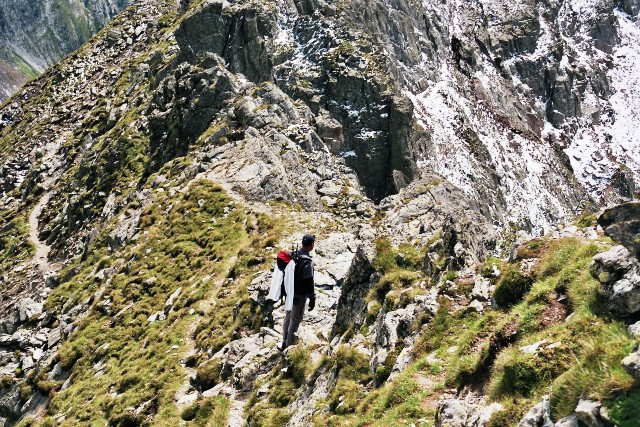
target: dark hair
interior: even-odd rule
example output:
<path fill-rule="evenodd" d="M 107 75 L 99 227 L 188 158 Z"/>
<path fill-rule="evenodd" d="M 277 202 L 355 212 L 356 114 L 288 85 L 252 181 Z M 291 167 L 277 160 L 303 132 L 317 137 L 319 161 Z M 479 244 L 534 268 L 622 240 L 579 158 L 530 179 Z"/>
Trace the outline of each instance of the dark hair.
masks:
<path fill-rule="evenodd" d="M 305 247 L 310 245 L 314 243 L 315 241 L 315 236 L 310 234 L 305 234 L 302 239 L 302 246 Z"/>

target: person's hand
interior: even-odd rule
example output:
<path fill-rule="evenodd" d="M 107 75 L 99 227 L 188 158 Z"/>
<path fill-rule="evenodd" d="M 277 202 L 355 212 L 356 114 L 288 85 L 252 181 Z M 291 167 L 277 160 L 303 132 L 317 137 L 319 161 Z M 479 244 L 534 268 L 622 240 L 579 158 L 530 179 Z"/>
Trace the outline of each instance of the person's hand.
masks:
<path fill-rule="evenodd" d="M 315 308 L 316 299 L 315 295 L 311 297 L 310 296 L 309 302 L 309 306 L 308 310 L 311 311 Z"/>

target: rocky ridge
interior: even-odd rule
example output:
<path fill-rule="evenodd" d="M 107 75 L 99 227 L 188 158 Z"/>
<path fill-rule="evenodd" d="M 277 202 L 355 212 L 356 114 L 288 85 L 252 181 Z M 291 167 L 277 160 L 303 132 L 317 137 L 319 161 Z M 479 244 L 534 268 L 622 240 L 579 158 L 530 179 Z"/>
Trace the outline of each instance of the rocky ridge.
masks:
<path fill-rule="evenodd" d="M 600 384 L 596 389 L 572 389 L 580 375 L 563 362 L 577 349 L 586 323 L 598 337 L 613 333 L 621 347 L 599 365 L 616 370 L 633 340 L 625 331 L 626 318 L 611 320 L 591 311 L 598 282 L 583 277 L 592 256 L 610 247 L 592 226 L 553 229 L 550 227 L 580 209 L 580 201 L 589 191 L 595 197 L 587 205 L 633 197 L 633 175 L 638 173 L 631 160 L 629 171 L 610 181 L 624 183 L 601 193 L 575 179 L 558 142 L 571 136 L 585 116 L 574 103 L 583 103 L 573 79 L 589 81 L 588 89 L 605 99 L 607 74 L 590 62 L 570 78 L 562 58 L 540 65 L 545 49 L 568 49 L 560 31 L 581 39 L 580 49 L 616 50 L 620 35 L 607 33 L 594 37 L 603 22 L 634 24 L 635 4 L 589 3 L 599 13 L 572 15 L 574 5 L 540 4 L 541 16 L 516 8 L 508 13 L 488 1 L 480 8 L 401 1 L 389 9 L 382 2 L 135 2 L 93 41 L 29 85 L 2 109 L 2 300 L 0 337 L 4 397 L 0 400 L 0 416 L 10 425 L 33 416 L 37 423 L 71 425 L 92 421 L 110 425 L 185 424 L 224 419 L 229 425 L 335 424 L 404 418 L 426 425 L 464 425 L 520 421 L 551 378 L 562 377 L 552 385 L 557 392 L 533 410 L 534 423 L 559 414 L 582 419 L 575 393 L 603 394 L 612 385 Z M 281 354 L 276 350 L 283 312 L 264 303 L 272 255 L 301 238 L 298 229 L 317 232 L 318 311 L 310 313 L 300 331 L 301 344 Z M 619 395 L 608 403 L 618 421 L 634 414 Z M 517 242 L 510 262 L 486 257 Z M 523 382 L 524 396 L 512 391 L 503 371 Z M 620 383 L 633 397 L 633 379 L 620 373 Z M 527 234 L 551 230 L 544 239 L 529 241 Z M 534 73 L 551 76 L 536 89 Z M 439 324 L 468 334 L 442 334 Z M 624 360 L 633 377 L 636 359 Z"/>

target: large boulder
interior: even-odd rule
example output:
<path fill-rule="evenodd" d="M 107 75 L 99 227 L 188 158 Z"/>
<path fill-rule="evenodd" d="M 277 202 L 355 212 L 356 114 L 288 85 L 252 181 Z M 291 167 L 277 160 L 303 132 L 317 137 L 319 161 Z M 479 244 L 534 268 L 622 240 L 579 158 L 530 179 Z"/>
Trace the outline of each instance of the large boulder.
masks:
<path fill-rule="evenodd" d="M 640 259 L 640 202 L 635 201 L 622 204 L 616 206 L 605 210 L 598 218 L 598 222 L 604 230 L 605 234 L 626 247 L 636 258 Z"/>
<path fill-rule="evenodd" d="M 609 305 L 609 309 L 620 314 L 632 314 L 640 311 L 640 261 L 630 255 L 629 251 L 623 246 L 617 246 L 606 252 L 602 253 L 595 256 L 590 266 L 590 271 L 593 277 L 597 279 L 600 283 L 599 292 L 606 297 Z"/>
<path fill-rule="evenodd" d="M 37 303 L 30 298 L 26 298 L 21 300 L 18 306 L 18 317 L 20 322 L 24 322 L 28 321 L 35 316 L 41 314 L 43 310 L 43 303 Z"/>
<path fill-rule="evenodd" d="M 578 404 L 575 410 L 575 414 L 582 425 L 586 425 L 588 427 L 606 427 L 612 424 L 607 421 L 606 411 L 601 402 L 581 399 Z"/>
<path fill-rule="evenodd" d="M 551 418 L 550 410 L 550 406 L 548 396 L 545 396 L 541 402 L 528 411 L 522 419 L 518 424 L 518 427 L 554 427 L 554 424 Z"/>
<path fill-rule="evenodd" d="M 638 380 L 640 380 L 640 346 L 637 346 L 632 353 L 623 359 L 622 364 L 626 371 L 631 375 Z"/>
<path fill-rule="evenodd" d="M 502 405 L 498 403 L 493 403 L 487 406 L 478 405 L 457 399 L 450 399 L 439 402 L 436 413 L 435 424 L 436 427 L 485 427 L 495 413 L 502 411 L 504 409 Z"/>
<path fill-rule="evenodd" d="M 10 419 L 15 419 L 20 416 L 21 410 L 21 406 L 20 389 L 19 385 L 16 384 L 8 389 L 4 388 L 0 389 L 0 413 L 1 415 Z"/>
<path fill-rule="evenodd" d="M 435 427 L 463 427 L 467 426 L 467 420 L 472 409 L 472 405 L 464 401 L 456 399 L 451 399 L 439 403 L 437 408 L 435 422 Z"/>
<path fill-rule="evenodd" d="M 272 71 L 273 61 L 267 47 L 268 41 L 273 40 L 276 32 L 276 16 L 266 3 L 257 1 L 237 2 L 233 4 L 220 0 L 207 1 L 204 6 L 185 18 L 175 33 L 176 40 L 180 48 L 181 54 L 190 61 L 195 61 L 198 57 L 208 53 L 214 53 L 223 58 L 232 72 L 244 74 L 250 81 L 266 81 L 272 79 Z"/>
<path fill-rule="evenodd" d="M 342 291 L 338 303 L 336 319 L 332 329 L 332 337 L 344 333 L 356 320 L 362 313 L 365 307 L 365 300 L 371 286 L 370 277 L 374 271 L 372 266 L 363 248 L 358 248 L 352 262 L 342 287 Z"/>
<path fill-rule="evenodd" d="M 218 359 L 221 363 L 221 378 L 228 381 L 236 390 L 249 391 L 252 389 L 257 377 L 270 371 L 274 364 L 278 353 L 278 347 L 280 335 L 272 329 L 262 328 L 259 334 L 249 336 L 229 343 L 218 352 L 213 355 L 212 359 Z"/>

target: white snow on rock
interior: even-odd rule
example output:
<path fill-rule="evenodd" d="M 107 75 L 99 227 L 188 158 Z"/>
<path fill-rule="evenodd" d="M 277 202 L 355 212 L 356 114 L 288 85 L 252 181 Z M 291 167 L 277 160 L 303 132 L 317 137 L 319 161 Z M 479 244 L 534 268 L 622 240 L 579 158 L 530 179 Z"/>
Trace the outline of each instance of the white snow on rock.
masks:
<path fill-rule="evenodd" d="M 561 202 L 549 191 L 543 177 L 554 169 L 549 160 L 548 147 L 542 144 L 532 144 L 530 140 L 512 132 L 496 121 L 496 117 L 483 106 L 481 101 L 475 104 L 460 94 L 452 77 L 445 65 L 442 70 L 443 79 L 422 93 L 415 94 L 405 90 L 405 95 L 413 101 L 417 123 L 430 133 L 434 151 L 417 163 L 421 169 L 433 171 L 460 188 L 472 198 L 483 199 L 478 192 L 478 178 L 473 171 L 482 171 L 491 167 L 503 179 L 496 198 L 503 197 L 512 215 L 504 222 L 524 223 L 528 222 L 536 225 L 531 232 L 541 234 L 549 230 L 556 220 L 569 215 Z M 475 131 L 482 145 L 488 152 L 491 164 L 482 164 L 474 154 L 475 147 L 466 142 L 461 132 L 461 121 L 467 121 Z M 483 73 L 477 72 L 478 84 L 488 87 L 496 78 L 494 70 L 490 69 Z"/>
<path fill-rule="evenodd" d="M 589 121 L 585 122 L 577 132 L 572 144 L 566 151 L 569 156 L 577 179 L 599 200 L 611 177 L 621 165 L 625 165 L 632 171 L 636 182 L 640 182 L 640 31 L 640 21 L 633 22 L 630 17 L 623 12 L 616 10 L 615 14 L 619 27 L 620 44 L 613 51 L 613 67 L 608 73 L 613 94 L 608 101 L 604 102 L 610 112 L 608 116 L 602 116 L 600 124 L 593 126 Z M 584 100 L 583 109 L 596 102 L 603 102 L 592 95 Z"/>

